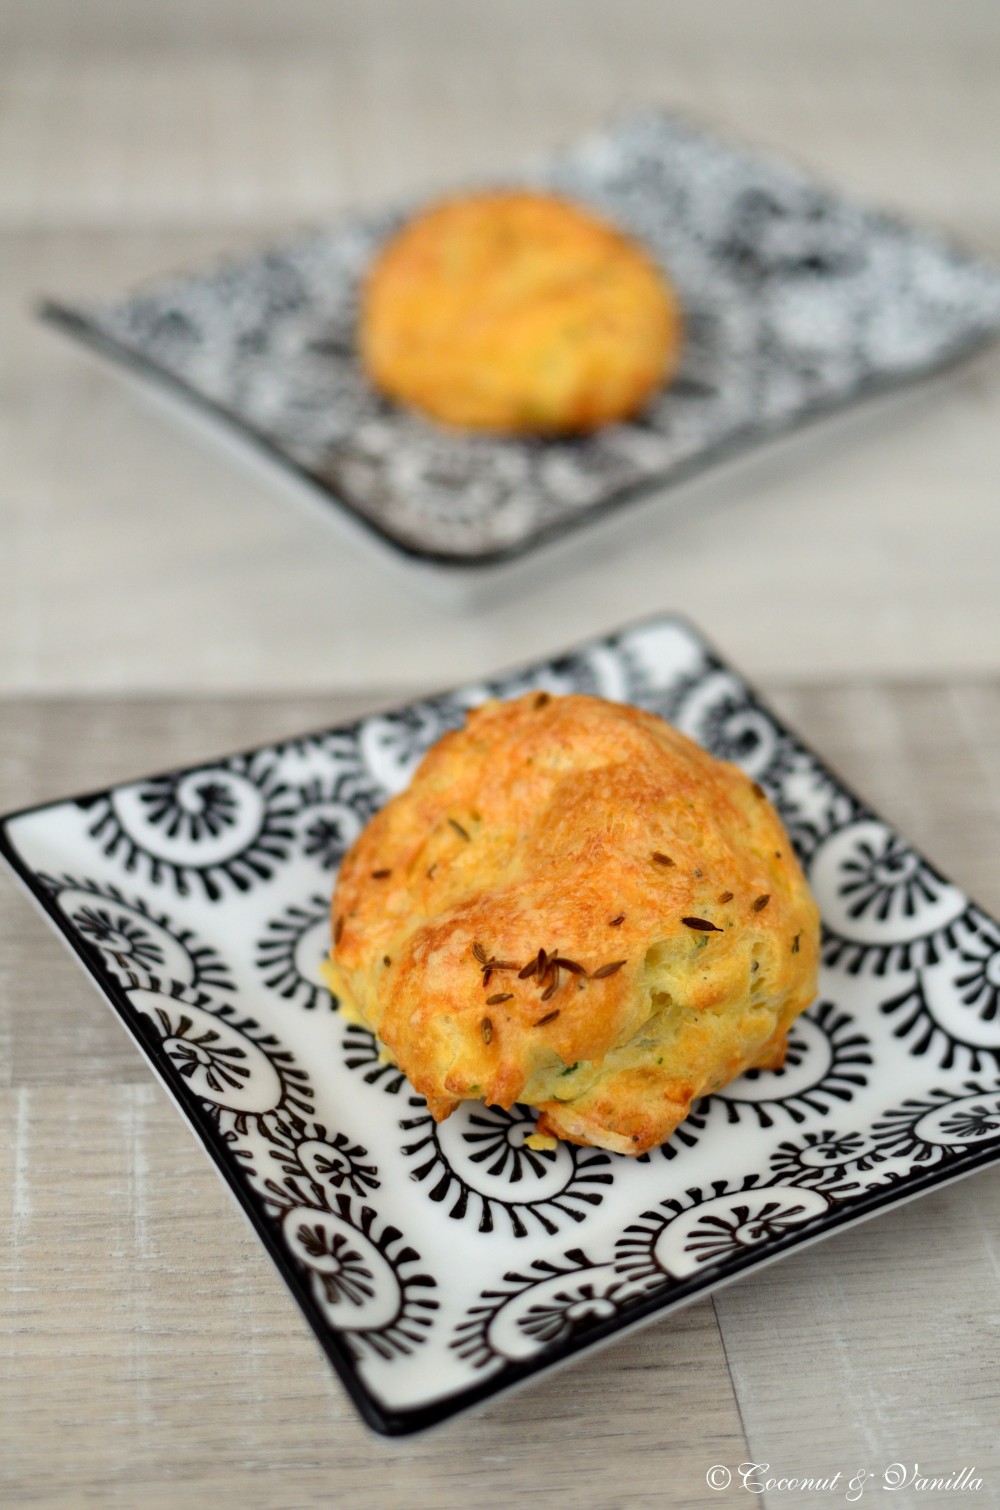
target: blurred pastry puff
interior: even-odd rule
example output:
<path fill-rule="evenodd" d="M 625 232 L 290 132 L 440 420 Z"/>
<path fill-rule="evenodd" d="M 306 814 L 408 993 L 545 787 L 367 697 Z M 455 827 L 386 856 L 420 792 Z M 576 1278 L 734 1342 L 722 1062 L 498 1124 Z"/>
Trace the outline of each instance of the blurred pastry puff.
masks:
<path fill-rule="evenodd" d="M 589 212 L 547 193 L 493 192 L 446 201 L 413 218 L 383 247 L 363 287 L 359 334 L 361 359 L 373 383 L 389 396 L 449 425 L 480 431 L 547 434 L 583 433 L 632 415 L 677 370 L 682 322 L 674 290 L 646 252 L 635 242 Z"/>
<path fill-rule="evenodd" d="M 346 1015 L 370 1028 L 440 1121 L 469 1098 L 506 1108 L 521 1101 L 538 1109 L 537 1133 L 637 1156 L 668 1139 L 696 1099 L 753 1067 L 781 1067 L 789 1025 L 816 995 L 819 941 L 819 915 L 777 814 L 758 785 L 651 714 L 588 696 L 551 697 L 543 692 L 477 707 L 462 730 L 446 734 L 425 756 L 409 787 L 376 814 L 345 858 L 333 898 L 333 950 L 326 973 Z"/>

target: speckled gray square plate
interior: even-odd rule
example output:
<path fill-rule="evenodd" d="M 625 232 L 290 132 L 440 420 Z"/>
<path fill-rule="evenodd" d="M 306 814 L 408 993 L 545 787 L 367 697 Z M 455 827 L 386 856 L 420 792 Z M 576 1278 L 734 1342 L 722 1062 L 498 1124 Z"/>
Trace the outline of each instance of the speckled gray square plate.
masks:
<path fill-rule="evenodd" d="M 479 568 L 516 557 L 661 485 L 676 483 L 808 420 L 937 369 L 977 347 L 1000 329 L 1000 275 L 929 231 L 913 228 L 828 191 L 798 169 L 727 143 L 683 121 L 648 113 L 594 136 L 521 181 L 552 187 L 600 211 L 639 237 L 676 283 L 685 314 L 686 341 L 680 374 L 637 418 L 583 439 L 550 441 L 487 438 L 448 431 L 394 406 L 372 390 L 359 367 L 354 344 L 358 282 L 383 238 L 398 224 L 403 210 L 348 218 L 290 245 L 158 284 L 114 305 L 46 305 L 47 316 L 93 347 L 215 416 L 403 557 L 426 564 Z"/>
<path fill-rule="evenodd" d="M 533 667 L 355 723 L 15 814 L 0 822 L 0 850 L 110 1002 L 238 1200 L 366 1420 L 380 1432 L 403 1433 L 431 1424 L 773 1259 L 1000 1158 L 1000 927 L 843 787 L 687 625 L 670 618 L 648 621 Z M 526 1108 L 467 1107 L 438 1127 L 399 1071 L 379 1061 L 371 1035 L 341 1020 L 317 973 L 329 946 L 329 901 L 336 864 L 369 815 L 408 779 L 424 750 L 478 701 L 534 689 L 590 692 L 660 711 L 718 755 L 737 760 L 775 800 L 820 903 L 825 925 L 820 997 L 794 1026 L 784 1069 L 750 1074 L 700 1103 L 666 1146 L 639 1160 L 567 1145 L 539 1153 L 523 1143 L 535 1120 Z"/>

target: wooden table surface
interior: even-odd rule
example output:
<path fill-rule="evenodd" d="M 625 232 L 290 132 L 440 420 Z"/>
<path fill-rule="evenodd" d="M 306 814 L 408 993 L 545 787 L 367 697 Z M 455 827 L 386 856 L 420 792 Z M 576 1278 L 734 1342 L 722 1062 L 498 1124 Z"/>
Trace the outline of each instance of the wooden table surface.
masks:
<path fill-rule="evenodd" d="M 1000 350 L 989 351 L 908 401 L 869 409 L 644 510 L 637 523 L 498 589 L 472 612 L 440 607 L 230 456 L 194 438 L 32 319 L 36 296 L 113 294 L 145 277 L 296 230 L 341 208 L 523 165 L 631 101 L 671 105 L 796 157 L 849 190 L 948 227 L 974 249 L 1000 259 L 1000 13 L 993 0 L 844 0 L 830 8 L 782 0 L 618 0 L 283 0 L 180 0 L 123 8 L 114 0 L 0 0 L 0 701 L 0 811 L 274 737 L 553 650 L 651 610 L 688 612 L 848 780 L 989 910 L 1000 911 Z M 973 1464 L 984 1485 L 965 1499 L 1000 1506 L 1000 1173 L 986 1172 L 840 1235 L 417 1440 L 381 1441 L 360 1424 L 293 1304 L 189 1133 L 85 978 L 5 876 L 0 895 L 0 1198 L 10 1212 L 1 1229 L 0 1505 L 462 1507 L 540 1491 L 584 1507 L 693 1506 L 747 1500 L 747 1490 L 706 1487 L 712 1464 L 770 1463 L 773 1475 L 850 1475 L 901 1461 L 942 1476 Z M 784 1489 L 756 1498 L 769 1507 L 836 1503 L 836 1492 Z M 874 1479 L 861 1503 L 886 1502 Z"/>

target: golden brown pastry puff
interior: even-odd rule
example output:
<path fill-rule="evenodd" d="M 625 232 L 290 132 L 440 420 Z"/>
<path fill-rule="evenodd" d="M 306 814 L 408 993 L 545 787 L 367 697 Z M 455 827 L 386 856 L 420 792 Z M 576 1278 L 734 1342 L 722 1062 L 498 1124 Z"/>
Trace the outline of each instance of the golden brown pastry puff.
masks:
<path fill-rule="evenodd" d="M 752 1067 L 781 1067 L 789 1024 L 815 997 L 818 964 L 819 916 L 779 818 L 761 789 L 735 766 L 715 759 L 653 714 L 587 696 L 534 693 L 509 702 L 485 702 L 427 752 L 408 789 L 376 814 L 345 858 L 334 895 L 330 982 L 346 1013 L 370 1027 L 440 1121 L 467 1097 L 508 1108 L 517 1100 L 538 1108 L 538 1133 L 637 1155 L 668 1139 L 696 1099 Z"/>
<path fill-rule="evenodd" d="M 496 191 L 440 203 L 408 223 L 382 250 L 364 286 L 359 333 L 360 356 L 373 382 L 388 395 L 449 425 L 493 432 L 556 434 L 587 431 L 633 414 L 675 370 L 679 357 L 681 324 L 677 301 L 670 286 L 643 249 L 594 215 L 550 194 Z"/>

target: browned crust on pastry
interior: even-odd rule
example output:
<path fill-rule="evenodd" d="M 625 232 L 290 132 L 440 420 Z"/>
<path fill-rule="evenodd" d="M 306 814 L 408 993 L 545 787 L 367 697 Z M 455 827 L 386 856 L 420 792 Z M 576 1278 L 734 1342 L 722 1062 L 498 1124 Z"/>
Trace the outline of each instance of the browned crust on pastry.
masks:
<path fill-rule="evenodd" d="M 788 1025 L 816 994 L 819 916 L 779 818 L 761 790 L 733 765 L 715 760 L 665 722 L 639 710 L 580 695 L 555 699 L 531 694 L 508 703 L 488 703 L 470 713 L 465 729 L 446 735 L 425 757 L 409 789 L 376 815 L 345 859 L 335 893 L 331 982 L 347 1008 L 372 1028 L 439 1119 L 468 1097 L 507 1107 L 522 1100 L 539 1108 L 539 1129 L 573 1141 L 639 1154 L 669 1137 L 693 1101 L 751 1067 L 780 1065 Z"/>
<path fill-rule="evenodd" d="M 553 195 L 524 192 L 495 192 L 454 199 L 434 206 L 412 220 L 383 247 L 364 284 L 358 342 L 363 362 L 374 383 L 388 395 L 447 424 L 469 429 L 514 433 L 580 433 L 634 414 L 673 372 L 679 360 L 681 325 L 678 302 L 667 280 L 639 245 L 590 213 Z"/>

